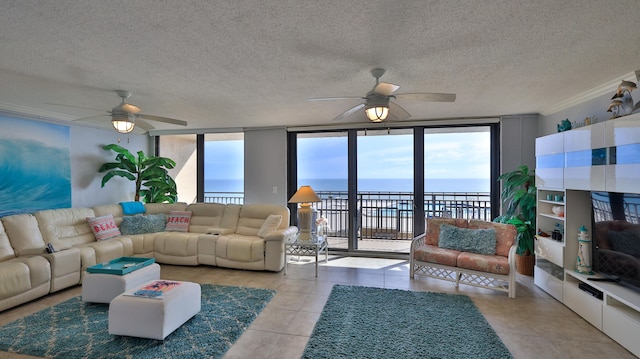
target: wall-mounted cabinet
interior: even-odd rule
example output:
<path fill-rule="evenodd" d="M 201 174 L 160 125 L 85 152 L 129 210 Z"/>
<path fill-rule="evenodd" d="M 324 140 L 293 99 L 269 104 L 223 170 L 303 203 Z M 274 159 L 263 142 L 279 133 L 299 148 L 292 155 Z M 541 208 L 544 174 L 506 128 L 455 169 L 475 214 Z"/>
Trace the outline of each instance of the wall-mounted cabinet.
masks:
<path fill-rule="evenodd" d="M 536 186 L 546 188 L 564 189 L 563 173 L 564 169 L 564 133 L 558 133 L 542 137 L 536 139 L 535 149 L 536 159 Z"/>
<path fill-rule="evenodd" d="M 608 148 L 609 154 L 608 162 L 606 168 L 606 190 L 614 192 L 629 192 L 633 193 L 640 192 L 640 186 L 638 180 L 640 176 L 640 113 L 628 116 L 606 122 L 605 142 Z"/>
<path fill-rule="evenodd" d="M 537 138 L 536 143 L 536 185 L 541 188 L 562 190 L 567 189 L 595 191 L 630 192 L 638 192 L 638 179 L 640 175 L 640 113 Z"/>
<path fill-rule="evenodd" d="M 563 174 L 564 180 L 564 188 L 578 189 L 583 190 L 605 190 L 605 172 L 607 157 L 607 152 L 605 142 L 605 129 L 607 122 L 603 122 L 588 126 L 582 127 L 569 131 L 563 132 L 565 158 L 565 162 Z"/>

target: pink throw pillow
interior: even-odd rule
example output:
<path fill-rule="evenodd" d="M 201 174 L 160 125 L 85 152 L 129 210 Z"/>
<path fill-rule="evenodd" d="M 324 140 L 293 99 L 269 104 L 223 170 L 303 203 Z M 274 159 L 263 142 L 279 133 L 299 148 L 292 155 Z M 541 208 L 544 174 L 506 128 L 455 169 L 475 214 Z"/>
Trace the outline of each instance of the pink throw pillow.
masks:
<path fill-rule="evenodd" d="M 104 216 L 87 218 L 87 221 L 97 241 L 101 241 L 121 235 L 121 233 L 114 220 L 113 215 L 109 214 Z"/>
<path fill-rule="evenodd" d="M 167 231 L 184 232 L 188 232 L 190 221 L 192 215 L 192 211 L 170 211 L 167 217 L 166 225 L 165 230 Z"/>

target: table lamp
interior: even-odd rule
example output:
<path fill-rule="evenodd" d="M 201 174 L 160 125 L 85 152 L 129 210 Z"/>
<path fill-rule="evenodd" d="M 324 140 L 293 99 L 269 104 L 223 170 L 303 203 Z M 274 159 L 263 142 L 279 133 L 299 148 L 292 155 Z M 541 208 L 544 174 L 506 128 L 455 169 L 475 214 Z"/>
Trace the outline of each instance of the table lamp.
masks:
<path fill-rule="evenodd" d="M 300 203 L 300 207 L 298 210 L 298 224 L 300 232 L 299 240 L 304 241 L 310 241 L 312 238 L 311 234 L 312 218 L 313 215 L 310 203 L 322 201 L 310 186 L 301 186 L 293 196 L 289 199 L 288 203 Z"/>

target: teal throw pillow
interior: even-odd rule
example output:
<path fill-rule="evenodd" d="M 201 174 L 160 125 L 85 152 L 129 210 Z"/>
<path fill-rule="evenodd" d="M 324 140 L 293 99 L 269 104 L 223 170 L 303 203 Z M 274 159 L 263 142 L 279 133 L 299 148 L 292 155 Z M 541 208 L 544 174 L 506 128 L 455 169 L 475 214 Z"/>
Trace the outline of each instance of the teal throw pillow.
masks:
<path fill-rule="evenodd" d="M 142 202 L 132 201 L 134 202 L 120 202 L 120 204 L 122 208 L 125 215 L 132 215 L 144 213 L 146 212 L 144 205 Z"/>
<path fill-rule="evenodd" d="M 440 227 L 439 239 L 438 246 L 442 248 L 452 249 L 464 252 L 469 252 L 481 254 L 491 255 L 495 254 L 496 246 L 496 233 L 495 229 L 473 229 L 461 228 L 443 223 Z"/>
<path fill-rule="evenodd" d="M 127 216 L 123 217 L 120 229 L 122 235 L 129 235 L 160 232 L 165 230 L 166 223 L 165 214 L 152 214 L 150 215 L 141 215 Z"/>

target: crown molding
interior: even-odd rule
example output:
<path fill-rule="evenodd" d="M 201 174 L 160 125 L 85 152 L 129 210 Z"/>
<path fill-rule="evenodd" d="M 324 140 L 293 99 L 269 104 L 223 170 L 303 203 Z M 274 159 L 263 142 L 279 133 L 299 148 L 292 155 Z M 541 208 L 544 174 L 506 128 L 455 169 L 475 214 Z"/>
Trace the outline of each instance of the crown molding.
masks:
<path fill-rule="evenodd" d="M 17 114 L 22 114 L 30 116 L 38 119 L 68 121 L 72 121 L 78 118 L 71 116 L 62 114 L 54 112 L 46 111 L 26 106 L 20 105 L 4 102 L 0 102 L 0 110 L 9 112 Z"/>
<path fill-rule="evenodd" d="M 571 107 L 585 102 L 608 93 L 614 93 L 622 80 L 635 82 L 637 79 L 636 74 L 640 71 L 636 71 L 617 78 L 613 80 L 582 93 L 564 100 L 541 110 L 540 114 L 544 116 L 550 115 Z"/>

